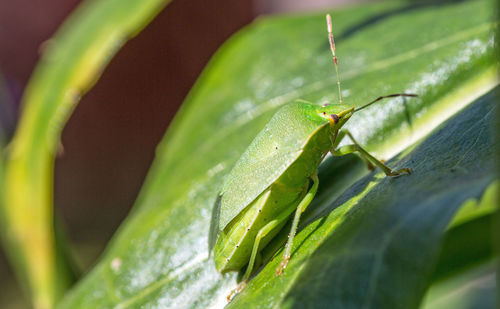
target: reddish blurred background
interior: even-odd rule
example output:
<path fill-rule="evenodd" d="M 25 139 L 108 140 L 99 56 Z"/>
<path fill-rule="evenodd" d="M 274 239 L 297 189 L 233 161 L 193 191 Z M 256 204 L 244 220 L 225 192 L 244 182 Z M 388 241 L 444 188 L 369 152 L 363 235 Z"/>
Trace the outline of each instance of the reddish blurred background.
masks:
<path fill-rule="evenodd" d="M 55 203 L 57 211 L 63 219 L 83 268 L 88 268 L 98 256 L 131 207 L 152 162 L 156 145 L 160 140 L 178 108 L 199 74 L 217 48 L 236 31 L 253 20 L 257 15 L 291 11 L 313 10 L 351 2 L 347 0 L 318 0 L 314 1 L 290 0 L 257 1 L 245 0 L 236 1 L 224 0 L 214 1 L 193 0 L 189 1 L 174 1 L 161 12 L 144 31 L 125 45 L 113 59 L 98 82 L 82 99 L 63 132 L 64 154 L 56 160 L 55 183 Z M 48 0 L 44 1 L 18 0 L 0 2 L 0 72 L 8 89 L 7 103 L 13 116 L 1 109 L 0 123 L 12 133 L 18 112 L 19 99 L 39 56 L 38 50 L 43 42 L 50 38 L 66 17 L 79 4 L 79 0 Z M 26 302 L 21 299 L 19 289 L 14 285 L 4 257 L 0 252 L 0 307 L 26 307 Z"/>

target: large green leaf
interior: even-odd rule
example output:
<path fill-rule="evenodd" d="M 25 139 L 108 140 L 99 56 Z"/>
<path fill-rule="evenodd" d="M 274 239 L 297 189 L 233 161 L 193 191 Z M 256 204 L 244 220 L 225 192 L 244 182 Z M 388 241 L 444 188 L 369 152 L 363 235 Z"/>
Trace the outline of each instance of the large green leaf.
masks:
<path fill-rule="evenodd" d="M 74 281 L 72 270 L 68 264 L 66 253 L 58 243 L 62 238 L 55 235 L 52 194 L 54 159 L 59 143 L 61 130 L 80 98 L 97 80 L 100 74 L 117 50 L 130 38 L 139 32 L 164 6 L 169 0 L 89 0 L 83 2 L 68 19 L 57 33 L 46 43 L 42 57 L 29 82 L 22 99 L 22 114 L 14 137 L 8 149 L 5 161 L 5 174 L 0 182 L 5 188 L 0 189 L 0 214 L 2 233 L 6 251 L 17 274 L 31 295 L 33 305 L 38 308 L 52 308 L 57 301 Z"/>
<path fill-rule="evenodd" d="M 308 225 L 298 236 L 297 242 L 302 245 L 288 270 L 291 278 L 279 278 L 272 282 L 267 281 L 279 263 L 279 259 L 274 259 L 249 285 L 231 305 L 237 308 L 254 303 L 256 299 L 263 300 L 272 298 L 285 307 L 302 308 L 316 303 L 339 308 L 416 308 L 432 278 L 432 272 L 438 260 L 442 236 L 457 209 L 470 197 L 480 197 L 485 190 L 495 179 L 494 145 L 491 121 L 496 113 L 497 92 L 490 93 L 456 116 L 410 151 L 391 162 L 398 167 L 413 165 L 415 172 L 409 177 L 388 180 L 382 173 L 369 175 L 357 183 L 328 205 L 334 211 Z M 488 229 L 485 234 L 476 235 L 476 242 L 491 238 Z M 475 262 L 492 257 L 490 252 L 476 257 Z M 492 199 L 487 208 L 497 207 Z M 453 257 L 459 261 L 463 257 L 459 254 Z M 460 244 L 465 245 L 466 241 L 462 236 Z M 482 251 L 476 248 L 474 255 Z"/>
<path fill-rule="evenodd" d="M 211 209 L 224 177 L 252 139 L 280 106 L 299 98 L 321 103 L 336 101 L 335 82 L 327 41 L 324 14 L 311 16 L 286 16 L 275 18 L 261 18 L 231 38 L 218 52 L 201 76 L 158 148 L 157 157 L 133 211 L 117 233 L 100 261 L 63 302 L 62 307 L 196 307 L 223 306 L 227 295 L 236 285 L 236 274 L 220 276 L 206 250 Z M 407 166 L 414 169 L 414 175 L 392 179 L 386 178 L 377 171 L 369 174 L 355 156 L 326 160 L 320 170 L 320 191 L 304 217 L 290 264 L 283 277 L 275 277 L 274 272 L 280 260 L 279 254 L 256 275 L 230 306 L 245 305 L 268 307 L 326 304 L 333 300 L 344 306 L 361 304 L 370 307 L 416 307 L 431 280 L 433 266 L 437 263 L 441 239 L 454 213 L 466 199 L 478 197 L 493 180 L 491 140 L 486 123 L 491 116 L 492 100 L 486 97 L 388 164 L 398 167 Z M 419 93 L 420 98 L 415 100 L 395 99 L 363 111 L 351 118 L 349 127 L 358 139 L 379 157 L 387 159 L 413 144 L 455 113 L 497 84 L 493 58 L 492 22 L 490 18 L 490 1 L 411 4 L 396 2 L 372 4 L 335 12 L 333 18 L 345 100 L 359 106 L 380 95 L 403 91 Z M 286 236 L 284 231 L 269 248 L 280 247 Z"/>

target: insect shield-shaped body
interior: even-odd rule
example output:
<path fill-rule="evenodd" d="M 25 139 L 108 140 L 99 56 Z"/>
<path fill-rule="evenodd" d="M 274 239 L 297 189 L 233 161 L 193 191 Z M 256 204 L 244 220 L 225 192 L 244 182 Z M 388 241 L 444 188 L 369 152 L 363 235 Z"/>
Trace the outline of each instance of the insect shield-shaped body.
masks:
<path fill-rule="evenodd" d="M 324 156 L 332 149 L 337 130 L 352 116 L 354 108 L 344 105 L 321 107 L 313 104 L 296 102 L 282 107 L 253 141 L 229 174 L 221 193 L 220 210 L 214 209 L 218 213 L 218 223 L 212 222 L 219 233 L 214 250 L 215 265 L 219 272 L 237 271 L 249 264 L 244 279 L 248 278 L 252 271 L 257 254 L 283 226 L 305 198 L 310 201 L 317 188 L 317 170 Z M 307 205 L 305 203 L 301 213 Z"/>
<path fill-rule="evenodd" d="M 284 253 L 283 261 L 277 271 L 280 275 L 286 267 L 290 257 L 294 238 L 301 215 L 312 200 L 317 190 L 318 184 L 317 169 L 328 151 L 337 156 L 358 152 L 370 167 L 379 166 L 388 176 L 397 176 L 404 172 L 411 173 L 408 168 L 394 171 L 372 156 L 359 145 L 348 131 L 342 128 L 354 113 L 384 98 L 401 96 L 414 97 L 414 94 L 394 94 L 380 97 L 359 108 L 341 103 L 327 106 L 321 106 L 306 102 L 297 102 L 282 106 L 252 142 L 228 175 L 213 210 L 209 241 L 209 247 L 213 250 L 216 269 L 222 273 L 241 270 L 247 265 L 243 280 L 243 285 L 258 266 L 259 253 L 290 219 L 293 219 Z M 330 44 L 336 70 L 337 61 L 331 28 L 331 19 L 327 16 Z M 344 136 L 351 138 L 352 144 L 336 148 Z M 340 95 L 340 83 L 338 83 L 339 93 L 339 101 L 343 102 Z"/>

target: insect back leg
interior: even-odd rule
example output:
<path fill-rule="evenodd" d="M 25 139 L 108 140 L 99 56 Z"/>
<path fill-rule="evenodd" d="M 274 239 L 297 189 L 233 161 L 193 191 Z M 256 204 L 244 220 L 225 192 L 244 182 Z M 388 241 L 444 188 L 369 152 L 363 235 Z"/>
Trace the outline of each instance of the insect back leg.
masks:
<path fill-rule="evenodd" d="M 363 148 L 358 144 L 352 135 L 348 130 L 344 130 L 344 134 L 348 136 L 352 140 L 353 144 L 343 146 L 337 149 L 333 148 L 331 152 L 333 156 L 342 156 L 347 154 L 352 153 L 357 151 L 365 161 L 367 161 L 381 168 L 387 176 L 392 176 L 392 177 L 401 175 L 403 173 L 411 174 L 411 169 L 405 168 L 395 171 L 390 168 L 381 161 L 371 155 Z"/>
<path fill-rule="evenodd" d="M 248 280 L 253 271 L 255 265 L 258 265 L 258 263 L 255 263 L 259 256 L 261 248 L 260 247 L 261 240 L 263 239 L 270 233 L 281 225 L 285 223 L 289 216 L 287 213 L 284 213 L 268 223 L 263 227 L 258 232 L 253 245 L 252 251 L 248 265 L 246 270 L 241 281 L 245 282 Z"/>
<path fill-rule="evenodd" d="M 249 261 L 246 269 L 241 281 L 235 289 L 227 296 L 227 300 L 229 301 L 233 298 L 235 294 L 239 293 L 245 286 L 248 280 L 254 271 L 255 265 L 259 265 L 261 256 L 260 255 L 261 245 L 261 241 L 276 230 L 280 230 L 287 221 L 289 217 L 289 212 L 283 212 L 281 214 L 260 229 L 255 237 Z"/>
<path fill-rule="evenodd" d="M 293 242 L 297 229 L 301 214 L 304 212 L 313 199 L 316 193 L 318 188 L 319 180 L 317 174 L 315 174 L 311 177 L 314 183 L 308 192 L 301 201 L 296 209 L 290 232 L 288 236 L 288 240 L 286 244 L 282 263 L 281 263 L 276 272 L 277 275 L 281 275 L 286 267 L 290 259 Z"/>

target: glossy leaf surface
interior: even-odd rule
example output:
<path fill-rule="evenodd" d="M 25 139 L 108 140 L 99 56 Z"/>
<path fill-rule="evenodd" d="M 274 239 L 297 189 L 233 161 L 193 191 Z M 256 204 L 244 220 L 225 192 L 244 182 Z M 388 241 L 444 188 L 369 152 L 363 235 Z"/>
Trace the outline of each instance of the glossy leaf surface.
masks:
<path fill-rule="evenodd" d="M 327 42 L 324 14 L 309 16 L 288 16 L 259 19 L 230 39 L 216 54 L 189 95 L 158 149 L 157 157 L 133 211 L 121 227 L 98 264 L 61 304 L 65 308 L 114 306 L 125 307 L 223 307 L 230 290 L 236 286 L 235 274 L 220 276 L 206 250 L 211 210 L 227 173 L 251 141 L 280 106 L 299 98 L 319 103 L 336 102 L 335 79 Z M 254 307 L 289 307 L 336 302 L 341 306 L 389 307 L 404 304 L 411 309 L 419 304 L 431 279 L 432 270 L 438 259 L 440 242 L 453 215 L 467 198 L 479 197 L 492 181 L 491 133 L 486 125 L 491 116 L 492 94 L 476 103 L 389 164 L 396 167 L 410 166 L 416 173 L 390 180 L 377 171 L 369 173 L 355 156 L 326 160 L 320 169 L 320 191 L 305 215 L 295 243 L 292 259 L 283 277 L 275 277 L 274 272 L 280 261 L 279 254 L 256 275 L 230 306 L 250 305 Z M 486 1 L 424 4 L 394 2 L 373 4 L 332 12 L 345 101 L 359 106 L 380 95 L 398 92 L 417 92 L 421 97 L 413 102 L 396 99 L 368 108 L 350 119 L 349 127 L 361 143 L 380 158 L 388 159 L 416 142 L 459 110 L 477 99 L 497 83 L 492 57 L 493 53 L 491 3 Z M 279 248 L 287 235 L 281 235 L 273 245 Z"/>

